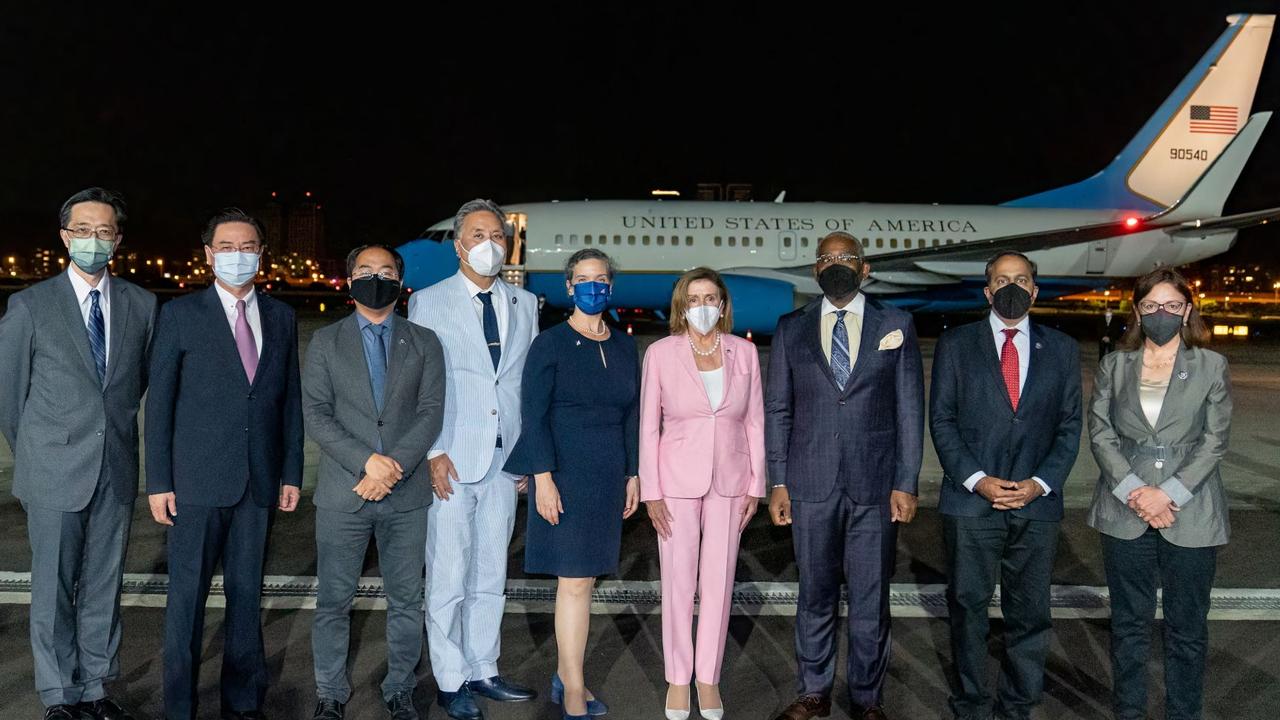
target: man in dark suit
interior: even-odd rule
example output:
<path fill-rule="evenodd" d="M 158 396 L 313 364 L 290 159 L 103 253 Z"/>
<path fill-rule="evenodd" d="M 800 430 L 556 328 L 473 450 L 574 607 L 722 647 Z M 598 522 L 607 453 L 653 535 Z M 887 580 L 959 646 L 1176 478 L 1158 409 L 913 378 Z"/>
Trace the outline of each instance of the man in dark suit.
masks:
<path fill-rule="evenodd" d="M 766 440 L 771 490 L 770 511 L 775 525 L 792 525 L 800 585 L 795 630 L 800 696 L 779 715 L 779 720 L 802 720 L 829 715 L 834 681 L 841 579 L 848 585 L 848 684 L 855 717 L 874 720 L 886 717 L 882 708 L 882 691 L 890 653 L 888 596 L 896 549 L 896 524 L 914 518 L 923 439 L 923 385 L 920 353 L 911 315 L 871 299 L 857 290 L 871 268 L 855 238 L 839 231 L 821 240 L 814 270 L 825 296 L 779 319 L 771 351 L 766 396 Z"/>
<path fill-rule="evenodd" d="M 423 578 L 427 522 L 425 508 L 433 501 L 427 455 L 442 429 L 445 397 L 445 363 L 442 346 L 435 333 L 394 314 L 405 263 L 396 250 L 377 245 L 355 248 L 347 258 L 348 281 L 357 312 L 316 332 L 309 344 L 303 382 L 305 427 L 322 451 L 315 497 L 318 593 L 312 641 L 318 700 L 314 720 L 342 720 L 351 690 L 347 674 L 351 611 L 370 538 L 375 539 L 387 600 L 387 674 L 382 685 L 382 695 L 393 720 L 418 720 L 412 697 L 423 643 Z"/>
<path fill-rule="evenodd" d="M 272 506 L 289 513 L 297 507 L 303 462 L 303 435 L 296 322 L 292 308 L 253 289 L 262 250 L 262 226 L 257 220 L 234 208 L 213 216 L 202 235 L 207 260 L 217 280 L 209 289 L 169 301 L 160 312 L 152 356 L 145 422 L 147 487 L 153 519 L 168 527 L 168 587 L 164 649 L 164 705 L 169 720 L 194 718 L 205 605 L 214 568 L 221 559 L 226 600 L 224 661 L 222 666 L 221 701 L 223 719 L 258 718 L 268 682 L 260 625 L 260 599 L 267 530 Z"/>
<path fill-rule="evenodd" d="M 930 425 L 933 442 L 944 472 L 940 502 L 950 573 L 947 592 L 953 661 L 957 677 L 949 706 L 957 719 L 989 719 L 994 707 L 986 686 L 988 647 L 988 606 L 1000 578 L 1006 655 L 994 705 L 996 718 L 1027 719 L 1040 698 L 1051 628 L 1050 581 L 1063 505 L 1062 488 L 1078 453 L 1082 411 L 1078 343 L 1065 334 L 1029 321 L 1028 312 L 1037 294 L 1035 264 L 1021 253 L 1005 252 L 986 263 L 986 294 L 993 310 L 986 319 L 949 330 L 937 341 L 932 372 Z"/>
<path fill-rule="evenodd" d="M 121 196 L 96 187 L 74 194 L 60 209 L 61 236 L 71 260 L 67 271 L 13 295 L 0 322 L 0 430 L 15 455 L 12 491 L 25 509 L 32 553 L 30 631 L 36 686 L 49 720 L 71 720 L 86 717 L 120 720 L 132 717 L 106 695 L 105 685 L 117 677 L 121 632 L 119 602 L 123 564 L 138 481 L 137 411 L 147 382 L 146 357 L 155 319 L 156 296 L 108 273 L 108 263 L 122 237 L 125 209 Z"/>

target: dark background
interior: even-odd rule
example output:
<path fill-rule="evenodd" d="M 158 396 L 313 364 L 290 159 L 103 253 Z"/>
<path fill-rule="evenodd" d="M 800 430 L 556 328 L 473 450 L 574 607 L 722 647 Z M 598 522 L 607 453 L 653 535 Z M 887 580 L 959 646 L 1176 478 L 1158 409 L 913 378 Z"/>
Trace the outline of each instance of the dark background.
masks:
<path fill-rule="evenodd" d="M 67 195 L 92 183 L 120 189 L 131 204 L 126 243 L 149 250 L 189 247 L 210 212 L 229 203 L 254 208 L 276 190 L 286 199 L 311 190 L 324 205 L 329 245 L 335 253 L 365 241 L 404 242 L 475 195 L 505 203 L 559 199 L 641 198 L 657 185 L 691 191 L 699 181 L 753 183 L 758 201 L 785 189 L 789 200 L 995 203 L 1085 178 L 1112 158 L 1225 28 L 1224 17 L 1233 10 L 1275 12 L 1275 2 L 1194 2 L 936 10 L 866 9 L 837 15 L 796 5 L 735 3 L 691 9 L 647 3 L 631 9 L 584 3 L 511 10 L 470 2 L 447 14 L 386 12 L 367 4 L 235 9 L 84 7 L 54 3 L 9 13 L 0 24 L 0 250 L 15 251 L 54 241 L 57 208 Z M 1279 205 L 1280 126 L 1267 130 L 1225 211 L 1235 212 Z M 1275 226 L 1245 231 L 1227 259 L 1276 262 L 1280 240 Z M 1274 37 L 1253 110 L 1280 109 L 1280 71 Z"/>

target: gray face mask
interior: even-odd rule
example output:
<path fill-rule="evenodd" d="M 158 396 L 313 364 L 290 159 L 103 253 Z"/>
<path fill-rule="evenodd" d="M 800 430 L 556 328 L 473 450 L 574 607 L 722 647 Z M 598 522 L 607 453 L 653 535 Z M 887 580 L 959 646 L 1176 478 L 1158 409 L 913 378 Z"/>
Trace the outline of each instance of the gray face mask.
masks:
<path fill-rule="evenodd" d="M 1139 320 L 1143 334 L 1158 346 L 1163 346 L 1175 337 L 1180 331 L 1184 323 L 1182 315 L 1170 313 L 1161 308 L 1155 312 L 1140 316 Z"/>

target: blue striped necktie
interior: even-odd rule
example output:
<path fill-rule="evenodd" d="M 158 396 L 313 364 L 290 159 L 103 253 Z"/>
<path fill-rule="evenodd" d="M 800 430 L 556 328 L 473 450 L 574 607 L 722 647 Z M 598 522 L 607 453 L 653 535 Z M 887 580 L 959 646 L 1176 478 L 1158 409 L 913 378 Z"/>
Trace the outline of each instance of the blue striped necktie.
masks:
<path fill-rule="evenodd" d="M 850 375 L 850 364 L 847 328 L 844 321 L 844 317 L 847 311 L 837 309 L 835 325 L 833 329 L 831 349 L 831 368 L 839 389 L 843 391 Z"/>
<path fill-rule="evenodd" d="M 90 346 L 100 383 L 105 382 L 105 370 L 107 349 L 105 335 L 105 324 L 99 300 L 100 296 L 100 290 L 92 289 L 89 294 L 91 304 L 87 329 Z"/>
<path fill-rule="evenodd" d="M 477 297 L 481 302 L 483 306 L 482 322 L 484 335 L 494 369 L 498 370 L 501 353 L 501 345 L 497 318 L 493 303 L 492 293 L 488 291 L 477 293 Z"/>

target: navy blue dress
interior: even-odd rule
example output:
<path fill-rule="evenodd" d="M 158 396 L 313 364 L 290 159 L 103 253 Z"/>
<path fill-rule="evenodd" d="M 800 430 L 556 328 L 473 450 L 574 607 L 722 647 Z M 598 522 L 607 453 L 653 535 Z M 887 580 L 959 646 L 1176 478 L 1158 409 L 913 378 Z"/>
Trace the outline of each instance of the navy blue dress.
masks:
<path fill-rule="evenodd" d="M 639 366 L 633 338 L 616 331 L 600 343 L 576 332 L 566 321 L 539 334 L 529 348 L 522 381 L 522 432 L 503 469 L 518 476 L 551 472 L 565 511 L 553 527 L 536 510 L 536 479 L 530 483 L 524 571 L 566 577 L 593 577 L 617 572 L 627 477 L 638 474 Z"/>

